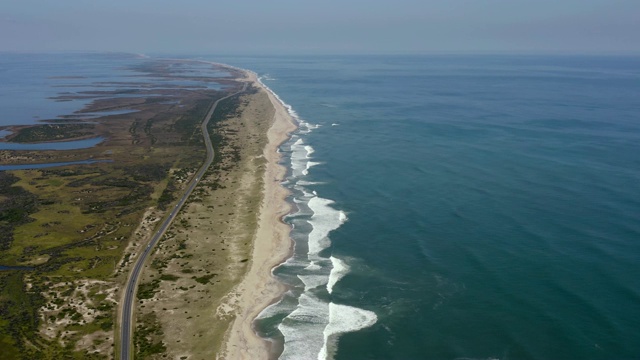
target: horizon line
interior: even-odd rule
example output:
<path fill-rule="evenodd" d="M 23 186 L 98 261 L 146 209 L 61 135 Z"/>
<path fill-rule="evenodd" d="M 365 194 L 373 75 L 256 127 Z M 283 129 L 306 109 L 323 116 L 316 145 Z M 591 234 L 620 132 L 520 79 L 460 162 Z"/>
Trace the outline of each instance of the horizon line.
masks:
<path fill-rule="evenodd" d="M 640 57 L 640 51 L 636 52 L 621 52 L 617 51 L 595 52 L 577 52 L 568 51 L 564 52 L 544 51 L 442 51 L 416 52 L 405 51 L 391 52 L 308 52 L 290 53 L 242 52 L 198 52 L 178 51 L 174 52 L 166 51 L 157 51 L 143 52 L 120 50 L 98 50 L 66 49 L 64 50 L 0 50 L 0 54 L 106 54 L 119 54 L 137 56 L 159 57 L 160 56 L 184 56 L 195 57 L 206 56 L 237 57 L 246 56 L 259 57 L 316 56 L 320 57 L 333 56 L 560 56 L 580 56 L 603 57 L 613 56 L 624 57 Z"/>

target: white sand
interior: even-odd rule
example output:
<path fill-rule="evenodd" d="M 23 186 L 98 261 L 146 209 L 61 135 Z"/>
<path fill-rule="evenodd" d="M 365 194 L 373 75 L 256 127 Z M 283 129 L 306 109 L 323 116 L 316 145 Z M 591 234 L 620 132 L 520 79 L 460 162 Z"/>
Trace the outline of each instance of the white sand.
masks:
<path fill-rule="evenodd" d="M 285 199 L 289 192 L 280 185 L 287 170 L 278 164 L 280 157 L 276 150 L 288 137 L 290 132 L 297 128 L 286 109 L 274 95 L 262 87 L 254 73 L 247 72 L 248 79 L 268 93 L 275 110 L 274 121 L 268 132 L 268 143 L 264 150 L 264 155 L 267 160 L 264 182 L 264 196 L 249 270 L 235 290 L 237 310 L 236 318 L 229 331 L 222 351 L 217 358 L 232 359 L 265 359 L 269 357 L 270 343 L 256 335 L 252 325 L 254 320 L 262 310 L 281 296 L 286 288 L 272 276 L 271 270 L 290 256 L 292 244 L 289 234 L 290 227 L 281 221 L 281 217 L 289 212 L 290 208 Z"/>

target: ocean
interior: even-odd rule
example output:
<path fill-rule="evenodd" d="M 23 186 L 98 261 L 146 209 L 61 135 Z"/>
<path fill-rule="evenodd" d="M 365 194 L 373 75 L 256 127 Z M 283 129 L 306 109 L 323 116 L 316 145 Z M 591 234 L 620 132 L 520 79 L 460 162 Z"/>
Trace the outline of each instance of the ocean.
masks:
<path fill-rule="evenodd" d="M 292 226 L 294 256 L 273 272 L 289 289 L 281 301 L 263 311 L 255 326 L 261 335 L 274 340 L 284 359 L 640 359 L 640 57 L 532 56 L 378 56 L 250 57 L 206 56 L 201 58 L 257 71 L 262 81 L 286 103 L 301 126 L 280 149 L 289 172 L 284 185 L 291 190 L 292 213 L 283 219 Z M 121 88 L 123 82 L 136 82 L 139 74 L 130 68 L 148 60 L 136 56 L 84 54 L 22 55 L 0 54 L 0 125 L 28 124 L 78 112 L 86 103 L 83 99 L 63 102 L 50 99 L 65 92 Z"/>
<path fill-rule="evenodd" d="M 215 57 L 209 58 L 253 70 L 291 109 L 301 128 L 280 148 L 290 172 L 284 185 L 290 189 L 294 211 L 284 219 L 291 225 L 295 248 L 294 256 L 273 272 L 290 289 L 280 302 L 263 311 L 256 325 L 262 335 L 282 344 L 280 359 L 625 359 L 640 358 L 640 64 L 640 57 L 534 56 L 329 56 L 325 57 Z"/>

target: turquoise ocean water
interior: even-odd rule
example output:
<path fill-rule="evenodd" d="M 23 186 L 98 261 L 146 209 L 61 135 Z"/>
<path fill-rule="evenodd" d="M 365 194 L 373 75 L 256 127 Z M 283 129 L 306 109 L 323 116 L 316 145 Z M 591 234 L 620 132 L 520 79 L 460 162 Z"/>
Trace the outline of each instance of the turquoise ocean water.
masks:
<path fill-rule="evenodd" d="M 285 185 L 292 190 L 293 213 L 285 219 L 293 226 L 296 254 L 274 273 L 291 288 L 281 302 L 263 312 L 257 326 L 263 334 L 283 343 L 282 359 L 640 359 L 640 59 L 627 57 L 535 57 L 482 56 L 382 57 L 352 57 L 220 58 L 216 60 L 251 69 L 290 107 L 301 123 L 300 130 L 281 148 L 291 172 Z"/>

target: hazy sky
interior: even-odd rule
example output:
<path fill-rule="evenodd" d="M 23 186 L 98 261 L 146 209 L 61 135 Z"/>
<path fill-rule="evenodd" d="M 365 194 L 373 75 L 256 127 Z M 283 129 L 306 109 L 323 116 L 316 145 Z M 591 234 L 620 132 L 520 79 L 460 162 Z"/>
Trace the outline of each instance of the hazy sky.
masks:
<path fill-rule="evenodd" d="M 321 0 L 47 0 L 2 0 L 0 6 L 0 51 L 42 51 L 99 50 L 147 53 L 254 54 L 297 53 L 304 54 L 327 53 L 431 53 L 435 52 L 490 53 L 640 53 L 640 0 Z"/>

